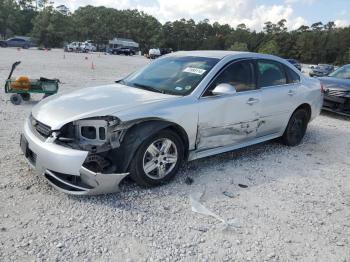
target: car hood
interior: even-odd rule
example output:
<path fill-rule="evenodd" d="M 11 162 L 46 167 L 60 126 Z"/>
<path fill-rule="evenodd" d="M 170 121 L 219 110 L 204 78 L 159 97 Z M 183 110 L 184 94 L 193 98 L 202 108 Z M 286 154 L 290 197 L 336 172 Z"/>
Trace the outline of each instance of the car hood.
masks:
<path fill-rule="evenodd" d="M 322 77 L 318 78 L 322 83 L 326 89 L 330 89 L 329 88 L 333 89 L 337 89 L 350 90 L 350 79 L 343 79 L 331 77 Z"/>
<path fill-rule="evenodd" d="M 32 114 L 35 119 L 49 126 L 53 129 L 58 129 L 68 122 L 91 117 L 100 116 L 113 115 L 118 112 L 129 109 L 142 106 L 146 104 L 167 100 L 178 99 L 178 96 L 163 94 L 117 84 L 112 85 L 84 88 L 69 93 L 54 95 L 43 100 L 32 109 Z"/>

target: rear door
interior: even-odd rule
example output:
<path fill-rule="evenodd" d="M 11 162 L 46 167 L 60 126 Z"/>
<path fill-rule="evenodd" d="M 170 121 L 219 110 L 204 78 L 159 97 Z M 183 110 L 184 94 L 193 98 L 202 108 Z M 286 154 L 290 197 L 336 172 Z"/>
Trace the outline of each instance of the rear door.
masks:
<path fill-rule="evenodd" d="M 257 84 L 261 91 L 261 113 L 260 117 L 262 122 L 257 135 L 259 137 L 273 134 L 281 132 L 284 130 L 291 114 L 296 107 L 297 101 L 297 93 L 300 92 L 299 83 L 300 85 L 300 79 L 299 75 L 285 65 L 277 61 L 264 59 L 258 59 L 256 62 L 256 73 L 258 77 Z"/>
<path fill-rule="evenodd" d="M 259 126 L 260 96 L 260 91 L 256 87 L 256 83 L 254 73 L 254 63 L 250 60 L 235 61 L 225 67 L 212 82 L 199 101 L 199 113 L 198 128 L 196 144 L 198 150 L 203 150 L 235 145 L 255 138 L 257 130 Z M 236 89 L 238 93 L 231 95 L 214 95 L 210 92 L 220 83 L 227 83 L 233 85 Z"/>

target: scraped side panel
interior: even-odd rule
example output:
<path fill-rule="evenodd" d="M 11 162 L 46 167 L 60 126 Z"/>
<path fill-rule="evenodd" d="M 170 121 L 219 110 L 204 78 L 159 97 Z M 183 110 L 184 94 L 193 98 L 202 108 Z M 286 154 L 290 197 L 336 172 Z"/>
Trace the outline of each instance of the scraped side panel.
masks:
<path fill-rule="evenodd" d="M 198 150 L 205 149 L 209 149 L 218 147 L 223 146 L 227 146 L 238 143 L 255 138 L 260 127 L 266 123 L 258 119 L 254 120 L 220 127 L 212 127 L 203 125 L 198 127 L 198 133 L 196 143 Z"/>

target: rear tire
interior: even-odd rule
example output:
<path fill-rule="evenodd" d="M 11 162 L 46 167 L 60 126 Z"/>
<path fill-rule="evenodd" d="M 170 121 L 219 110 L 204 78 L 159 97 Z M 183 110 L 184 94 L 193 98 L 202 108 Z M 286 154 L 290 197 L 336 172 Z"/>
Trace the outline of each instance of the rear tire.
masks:
<path fill-rule="evenodd" d="M 142 186 L 156 186 L 164 184 L 170 181 L 177 173 L 184 159 L 184 147 L 181 139 L 175 132 L 166 129 L 144 140 L 136 152 L 134 157 L 130 165 L 130 176 L 136 183 Z"/>
<path fill-rule="evenodd" d="M 307 127 L 309 119 L 309 115 L 307 111 L 304 109 L 297 109 L 292 115 L 289 121 L 286 129 L 282 137 L 282 143 L 288 146 L 295 146 L 301 143 L 302 140 L 306 132 Z"/>
<path fill-rule="evenodd" d="M 25 101 L 29 101 L 31 96 L 30 95 L 29 93 L 24 93 L 20 94 L 24 102 Z"/>
<path fill-rule="evenodd" d="M 10 98 L 11 103 L 15 105 L 19 105 L 21 104 L 23 100 L 21 95 L 19 94 L 12 94 Z"/>

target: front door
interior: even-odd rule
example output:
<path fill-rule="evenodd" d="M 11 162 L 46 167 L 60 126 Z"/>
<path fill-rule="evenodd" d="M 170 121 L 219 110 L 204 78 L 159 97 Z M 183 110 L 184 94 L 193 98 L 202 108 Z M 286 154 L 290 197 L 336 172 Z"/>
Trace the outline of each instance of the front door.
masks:
<path fill-rule="evenodd" d="M 254 75 L 253 64 L 249 59 L 242 61 L 235 61 L 225 67 L 213 81 L 199 101 L 199 112 L 198 129 L 196 143 L 197 150 L 203 150 L 235 145 L 255 138 L 260 125 L 259 110 L 260 112 L 260 90 L 256 90 L 256 83 Z M 232 95 L 214 95 L 210 92 L 220 83 L 226 83 L 230 84 L 236 88 L 237 93 Z"/>

